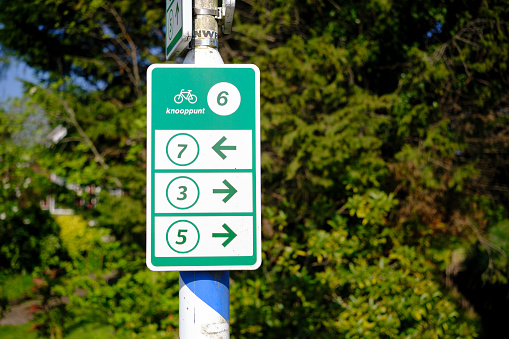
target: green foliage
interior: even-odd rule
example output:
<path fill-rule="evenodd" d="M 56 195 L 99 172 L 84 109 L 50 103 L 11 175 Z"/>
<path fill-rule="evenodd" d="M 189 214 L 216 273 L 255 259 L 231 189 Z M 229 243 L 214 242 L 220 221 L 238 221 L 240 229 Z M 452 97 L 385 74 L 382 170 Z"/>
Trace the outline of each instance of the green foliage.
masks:
<path fill-rule="evenodd" d="M 466 259 L 472 262 L 477 262 L 476 268 L 480 270 L 481 276 L 483 281 L 490 284 L 508 284 L 509 280 L 509 220 L 506 219 L 493 226 L 490 230 L 487 241 L 484 241 L 476 247 L 470 249 L 469 258 Z"/>
<path fill-rule="evenodd" d="M 94 234 L 99 232 L 87 231 L 88 223 L 79 216 L 71 215 L 55 216 L 55 219 L 61 228 L 60 235 L 63 244 L 71 257 L 83 260 L 81 253 L 93 247 L 98 240 L 98 235 Z"/>
<path fill-rule="evenodd" d="M 378 192 L 373 190 L 363 195 L 356 194 L 350 198 L 345 206 L 350 211 L 350 215 L 362 219 L 362 224 L 365 225 L 369 223 L 371 225 L 384 225 L 387 223 L 385 218 L 388 214 L 397 204 L 397 200 L 394 199 L 392 193 L 388 195 L 383 192 Z"/>
<path fill-rule="evenodd" d="M 33 295 L 32 290 L 33 286 L 32 277 L 27 274 L 6 274 L 4 270 L 4 273 L 0 274 L 0 318 L 4 316 L 10 308 L 11 303 Z"/>
<path fill-rule="evenodd" d="M 228 62 L 253 62 L 261 69 L 263 228 L 263 265 L 258 272 L 232 272 L 231 292 L 233 337 L 279 338 L 478 337 L 480 320 L 462 308 L 460 298 L 443 281 L 443 271 L 455 264 L 454 255 L 460 252 L 487 284 L 507 284 L 507 224 L 509 196 L 508 162 L 509 104 L 508 92 L 509 4 L 506 0 L 482 1 L 393 1 L 258 0 L 237 2 L 233 36 L 222 41 L 223 58 Z M 177 334 L 177 273 L 151 273 L 143 266 L 145 214 L 145 71 L 149 64 L 162 60 L 164 1 L 80 1 L 42 0 L 31 3 L 0 0 L 1 46 L 49 75 L 41 84 L 28 84 L 25 102 L 1 113 L 0 148 L 2 181 L 0 230 L 14 231 L 13 241 L 1 242 L 7 269 L 20 270 L 59 268 L 58 280 L 47 279 L 43 293 L 69 297 L 71 303 L 41 312 L 42 332 L 69 333 L 73 325 L 68 319 L 98 315 L 97 323 L 113 327 L 119 336 L 163 337 Z M 94 209 L 76 208 L 79 216 L 56 218 L 56 223 L 38 207 L 38 200 L 51 193 L 70 206 L 78 198 L 97 202 Z M 77 193 L 47 182 L 51 172 L 66 179 L 67 183 L 100 187 L 99 194 Z M 59 124 L 67 129 L 67 135 L 55 144 L 44 137 Z M 37 234 L 19 216 L 26 216 L 43 233 Z M 36 252 L 33 267 L 19 256 Z M 89 220 L 98 225 L 94 228 L 87 226 Z"/>
<path fill-rule="evenodd" d="M 20 274 L 18 275 L 4 275 L 0 276 L 0 285 L 1 297 L 5 297 L 9 301 L 14 301 L 31 295 L 31 288 L 34 286 L 31 275 L 25 274 Z"/>
<path fill-rule="evenodd" d="M 497 67 L 507 62 L 497 49 L 507 43 L 507 23 L 495 25 L 493 12 L 482 12 L 492 5 L 480 3 L 480 18 L 462 2 L 389 2 L 371 1 L 362 4 L 325 2 L 292 2 L 283 10 L 274 2 L 259 1 L 253 8 L 263 24 L 254 33 L 249 17 L 242 17 L 239 60 L 251 60 L 262 69 L 262 127 L 265 198 L 265 211 L 265 262 L 270 267 L 264 271 L 269 287 L 258 284 L 255 278 L 241 289 L 250 306 L 264 311 L 258 318 L 249 311 L 241 311 L 241 321 L 250 325 L 236 327 L 243 335 L 280 336 L 307 337 L 312 333 L 321 333 L 323 337 L 434 336 L 476 337 L 478 330 L 474 320 L 467 317 L 442 286 L 436 272 L 447 267 L 453 249 L 483 240 L 481 231 L 495 224 L 485 217 L 494 207 L 478 205 L 469 198 L 473 195 L 493 197 L 495 204 L 509 201 L 505 195 L 496 196 L 479 183 L 494 174 L 485 167 L 489 164 L 502 173 L 505 166 L 503 142 L 499 139 L 490 144 L 497 157 L 484 152 L 486 135 L 507 133 L 507 97 L 502 91 L 487 91 L 487 86 L 508 89 L 508 79 Z M 484 39 L 480 36 L 496 30 L 505 34 Z M 331 280 L 326 288 L 318 278 L 323 275 Z M 314 318 L 314 312 L 327 316 L 332 321 Z M 404 259 L 402 254 L 415 259 L 405 264 L 396 259 Z M 323 21 L 324 13 L 341 19 Z M 277 25 L 269 25 L 268 17 L 277 18 Z M 420 286 L 418 293 L 410 286 Z M 496 44 L 493 51 L 485 48 Z M 377 283 L 367 284 L 374 277 Z M 490 66 L 480 68 L 491 60 Z"/>
<path fill-rule="evenodd" d="M 104 278 L 98 278 L 77 277 L 73 279 L 71 286 L 76 286 L 89 291 L 83 298 L 72 294 L 70 308 L 78 310 L 86 310 L 106 324 L 112 325 L 119 337 L 130 337 L 133 332 L 141 335 L 150 333 L 156 336 L 163 335 L 170 336 L 176 333 L 178 322 L 178 296 L 178 273 L 158 274 L 140 270 L 134 274 L 128 273 L 120 277 L 116 276 L 110 277 L 110 282 Z"/>
<path fill-rule="evenodd" d="M 506 260 L 509 255 L 509 220 L 506 219 L 500 222 L 496 225 L 490 229 L 489 237 L 491 242 L 501 250 L 501 255 L 506 257 Z"/>
<path fill-rule="evenodd" d="M 402 247 L 385 258 L 380 258 L 378 265 L 368 265 L 363 261 L 350 265 L 350 269 L 344 272 L 343 279 L 348 282 L 350 292 L 348 297 L 345 301 L 339 295 L 337 303 L 346 309 L 340 314 L 334 325 L 338 328 L 339 333 L 344 333 L 346 339 L 361 336 L 366 338 L 384 336 L 392 338 L 401 337 L 419 338 L 417 337 L 438 338 L 446 337 L 452 333 L 463 338 L 472 338 L 477 337 L 477 329 L 470 324 L 464 322 L 451 299 L 444 296 L 439 283 L 433 276 L 433 267 L 427 263 L 412 248 Z"/>
<path fill-rule="evenodd" d="M 39 270 L 34 274 L 38 277 L 33 279 L 35 285 L 34 289 L 40 298 L 40 303 L 30 307 L 34 317 L 34 324 L 33 329 L 37 331 L 37 336 L 44 338 L 51 338 L 62 339 L 64 336 L 64 328 L 67 313 L 66 306 L 61 299 L 62 295 L 59 289 L 64 272 L 54 267 L 53 269 Z"/>
<path fill-rule="evenodd" d="M 441 337 L 452 335 L 468 338 L 477 337 L 478 329 L 473 319 L 467 321 L 455 304 L 455 299 L 444 291 L 435 273 L 434 265 L 413 247 L 397 246 L 390 252 L 385 251 L 396 235 L 386 228 L 379 235 L 377 230 L 359 225 L 355 228 L 349 227 L 346 218 L 338 215 L 329 225 L 332 229 L 309 231 L 309 243 L 300 246 L 295 243 L 284 246 L 285 241 L 277 236 L 271 240 L 264 259 L 274 264 L 262 266 L 265 284 L 253 275 L 243 279 L 241 284 L 236 279 L 231 288 L 234 308 L 232 312 L 235 320 L 232 325 L 239 337 L 261 337 L 265 338 L 294 337 L 310 337 L 319 333 L 321 338 L 352 337 L 374 338 L 379 337 Z"/>
<path fill-rule="evenodd" d="M 48 212 L 40 210 L 38 198 L 42 200 L 42 192 L 48 185 L 48 179 L 33 169 L 34 163 L 33 155 L 40 149 L 37 140 L 40 132 L 41 116 L 32 119 L 26 114 L 15 111 L 19 108 L 14 105 L 8 111 L 0 110 L 0 251 L 0 269 L 20 273 L 24 271 L 30 272 L 36 267 L 44 263 L 48 264 L 55 256 L 62 255 L 58 238 L 58 229 Z M 27 130 L 32 132 L 29 140 L 24 139 L 24 134 Z"/>

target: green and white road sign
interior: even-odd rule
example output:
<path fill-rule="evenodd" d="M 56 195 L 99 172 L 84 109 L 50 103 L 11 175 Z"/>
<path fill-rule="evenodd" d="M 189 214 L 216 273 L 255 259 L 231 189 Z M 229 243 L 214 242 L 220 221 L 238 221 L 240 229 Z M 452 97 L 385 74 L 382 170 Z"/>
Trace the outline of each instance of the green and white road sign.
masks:
<path fill-rule="evenodd" d="M 192 0 L 166 0 L 166 59 L 174 59 L 181 54 L 184 49 L 186 49 L 192 38 Z"/>
<path fill-rule="evenodd" d="M 209 67 L 185 65 L 157 64 L 149 67 L 148 73 L 147 124 L 147 266 L 152 270 L 161 271 L 210 270 L 233 270 L 256 269 L 261 265 L 261 215 L 260 152 L 259 69 L 253 65 L 224 65 Z"/>

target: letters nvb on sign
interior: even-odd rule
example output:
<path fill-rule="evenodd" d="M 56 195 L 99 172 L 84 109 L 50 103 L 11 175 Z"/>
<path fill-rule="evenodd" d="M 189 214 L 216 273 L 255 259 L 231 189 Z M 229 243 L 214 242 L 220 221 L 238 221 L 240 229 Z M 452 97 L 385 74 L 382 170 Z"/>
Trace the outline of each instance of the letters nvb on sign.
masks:
<path fill-rule="evenodd" d="M 259 70 L 255 65 L 224 65 L 212 67 L 201 67 L 194 65 L 178 65 L 163 64 L 151 66 L 148 71 L 147 172 L 147 266 L 153 270 L 228 270 L 257 269 L 261 263 L 260 153 Z"/>

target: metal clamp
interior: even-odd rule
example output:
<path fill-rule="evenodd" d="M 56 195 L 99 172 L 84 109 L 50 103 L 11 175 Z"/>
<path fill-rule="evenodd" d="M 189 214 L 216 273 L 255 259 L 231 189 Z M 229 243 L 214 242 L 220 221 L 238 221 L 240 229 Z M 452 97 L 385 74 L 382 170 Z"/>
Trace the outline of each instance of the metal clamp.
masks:
<path fill-rule="evenodd" d="M 209 9 L 195 8 L 194 9 L 194 14 L 197 15 L 211 15 L 215 17 L 217 19 L 221 20 L 223 16 L 222 9 L 222 8 Z"/>
<path fill-rule="evenodd" d="M 207 46 L 211 47 L 218 48 L 218 40 L 216 39 L 212 39 L 208 38 L 206 39 L 194 39 L 194 46 Z"/>
<path fill-rule="evenodd" d="M 236 0 L 222 0 L 223 6 L 215 8 L 193 8 L 194 15 L 212 15 L 216 20 L 220 20 L 223 24 L 223 34 L 231 34 L 232 30 L 232 24 Z"/>

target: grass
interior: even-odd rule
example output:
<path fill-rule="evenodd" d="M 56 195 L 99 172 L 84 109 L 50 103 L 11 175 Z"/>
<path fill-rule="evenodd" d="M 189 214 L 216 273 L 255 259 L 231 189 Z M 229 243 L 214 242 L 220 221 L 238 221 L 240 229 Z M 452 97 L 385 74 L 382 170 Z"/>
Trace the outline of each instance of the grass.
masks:
<path fill-rule="evenodd" d="M 74 327 L 70 332 L 65 334 L 65 339 L 112 339 L 116 338 L 114 331 L 112 326 L 96 323 L 85 323 L 78 327 Z M 0 338 L 5 339 L 36 339 L 37 337 L 36 333 L 31 331 L 32 323 L 27 323 L 27 324 L 18 326 L 6 325 L 0 327 Z"/>
<path fill-rule="evenodd" d="M 97 339 L 103 339 L 116 338 L 114 331 L 112 326 L 96 323 L 86 323 L 79 327 L 75 328 L 69 333 L 64 337 L 67 339 L 88 339 L 92 338 Z"/>
<path fill-rule="evenodd" d="M 10 325 L 0 326 L 0 338 L 5 339 L 33 339 L 37 338 L 36 333 L 30 331 L 33 324 L 29 323 L 27 324 L 18 326 L 14 326 Z"/>

